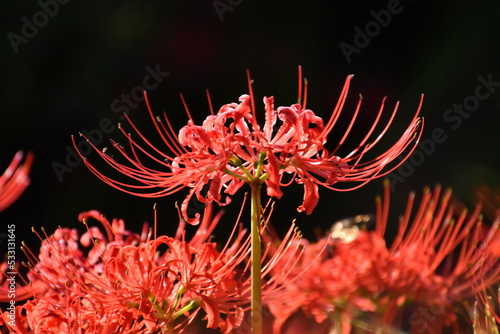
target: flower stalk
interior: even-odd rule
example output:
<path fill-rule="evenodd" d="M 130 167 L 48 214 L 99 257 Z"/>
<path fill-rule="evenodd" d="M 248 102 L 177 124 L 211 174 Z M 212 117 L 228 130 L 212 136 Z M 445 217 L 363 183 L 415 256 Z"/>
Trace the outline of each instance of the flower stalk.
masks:
<path fill-rule="evenodd" d="M 235 154 L 229 159 L 230 163 L 239 168 L 243 175 L 230 171 L 226 168 L 226 173 L 234 176 L 250 185 L 251 189 L 251 274 L 251 298 L 250 302 L 251 314 L 251 330 L 252 334 L 262 334 L 262 263 L 262 249 L 260 230 L 260 226 L 262 218 L 262 212 L 261 193 L 262 185 L 268 177 L 267 173 L 262 174 L 263 168 L 267 153 L 264 151 L 258 155 L 258 161 L 254 162 L 253 174 L 244 166 L 240 158 Z"/>
<path fill-rule="evenodd" d="M 251 310 L 252 330 L 252 334 L 262 334 L 262 291 L 261 268 L 261 246 L 260 225 L 262 209 L 261 208 L 261 181 L 257 178 L 250 184 L 251 188 Z"/>
<path fill-rule="evenodd" d="M 239 158 L 235 155 L 230 159 L 231 163 L 238 167 L 244 174 L 248 178 L 239 177 L 244 181 L 250 185 L 251 189 L 251 271 L 251 320 L 252 334 L 262 334 L 262 282 L 261 273 L 262 269 L 261 260 L 262 262 L 260 228 L 262 211 L 261 196 L 262 181 L 266 179 L 266 174 L 262 175 L 262 168 L 266 155 L 265 151 L 259 154 L 259 160 L 255 163 L 254 170 L 255 176 L 244 166 Z M 237 173 L 232 173 L 238 175 Z"/>

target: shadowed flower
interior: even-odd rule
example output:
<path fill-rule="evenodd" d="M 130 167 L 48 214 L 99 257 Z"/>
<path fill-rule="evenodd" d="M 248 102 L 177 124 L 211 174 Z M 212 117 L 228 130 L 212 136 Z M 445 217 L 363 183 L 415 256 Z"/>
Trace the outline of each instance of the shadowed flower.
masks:
<path fill-rule="evenodd" d="M 500 300 L 499 295 L 498 286 L 495 286 L 496 289 L 485 289 L 478 293 L 471 313 L 472 323 L 474 334 L 499 334 L 500 314 L 498 311 L 498 304 Z M 479 276 L 477 280 L 480 288 L 482 285 L 481 278 Z"/>
<path fill-rule="evenodd" d="M 395 332 L 392 326 L 400 326 L 400 316 L 413 308 L 413 313 L 405 317 L 414 332 L 441 333 L 442 328 L 449 327 L 457 333 L 455 305 L 483 291 L 500 280 L 500 264 L 496 256 L 492 256 L 487 250 L 495 235 L 497 226 L 492 227 L 485 235 L 481 219 L 479 206 L 469 214 L 466 209 L 456 216 L 454 205 L 450 204 L 451 191 L 441 192 L 440 186 L 431 191 L 426 189 L 419 206 L 414 209 L 415 194 L 411 194 L 404 214 L 400 219 L 396 236 L 388 246 L 384 238 L 389 212 L 389 189 L 386 181 L 384 202 L 378 199 L 374 231 L 359 229 L 354 235 L 344 239 L 338 237 L 338 228 L 335 234 L 307 247 L 296 271 L 301 274 L 285 287 L 281 294 L 277 294 L 269 306 L 276 319 L 275 329 L 277 333 L 288 318 L 298 310 L 315 318 L 318 323 L 329 321 L 337 328 L 353 325 L 370 330 L 382 329 L 388 332 Z"/>
<path fill-rule="evenodd" d="M 0 212 L 2 211 L 12 204 L 23 192 L 29 184 L 30 180 L 28 175 L 33 162 L 33 154 L 29 152 L 23 163 L 24 154 L 22 151 L 18 151 L 10 164 L 3 174 L 0 177 Z"/>
<path fill-rule="evenodd" d="M 198 223 L 198 217 L 187 218 L 188 203 L 194 194 L 203 203 L 214 201 L 222 205 L 227 204 L 234 193 L 245 183 L 265 183 L 267 195 L 278 198 L 282 196 L 281 188 L 294 181 L 304 186 L 304 199 L 297 211 L 311 213 L 319 199 L 318 186 L 341 191 L 355 189 L 374 179 L 387 174 L 402 164 L 417 145 L 416 137 L 421 121 L 418 116 L 422 101 L 409 126 L 399 140 L 385 152 L 369 160 L 364 158 L 388 130 L 397 111 L 399 102 L 394 108 L 386 124 L 380 125 L 384 109 L 384 99 L 371 127 L 358 145 L 348 155 L 340 156 L 338 152 L 352 130 L 357 119 L 361 104 L 360 99 L 349 125 L 338 143 L 330 151 L 325 147 L 328 135 L 333 131 L 338 131 L 336 127 L 345 103 L 352 75 L 348 76 L 330 119 L 326 123 L 311 110 L 306 107 L 307 81 L 303 81 L 300 66 L 298 102 L 289 106 L 274 108 L 274 97 L 263 97 L 265 120 L 262 127 L 258 124 L 252 87 L 252 80 L 247 72 L 249 95 L 241 95 L 238 103 L 226 104 L 215 114 L 209 97 L 210 114 L 201 125 L 196 125 L 184 101 L 184 105 L 189 118 L 188 123 L 176 135 L 165 113 L 163 119 L 154 116 L 146 96 L 149 113 L 160 136 L 171 153 L 166 152 L 151 143 L 125 115 L 138 137 L 134 138 L 120 127 L 130 143 L 130 151 L 126 151 L 121 145 L 112 141 L 113 146 L 125 157 L 126 163 L 119 162 L 103 151 L 98 151 L 103 159 L 114 168 L 131 179 L 126 182 L 106 176 L 82 156 L 85 163 L 101 180 L 114 187 L 130 194 L 145 197 L 163 197 L 187 187 L 191 189 L 182 206 L 183 215 L 192 224 Z M 394 160 L 402 154 L 407 154 L 400 160 Z M 346 186 L 338 185 L 347 182 Z"/>
<path fill-rule="evenodd" d="M 481 183 L 475 190 L 474 197 L 482 203 L 483 203 L 483 208 L 482 212 L 488 222 L 495 222 L 500 219 L 500 193 L 499 189 L 493 190 L 487 186 Z M 488 250 L 491 254 L 495 256 L 500 257 L 500 229 L 497 229 L 489 245 Z M 489 226 L 485 224 L 484 231 L 484 235 L 488 234 L 490 230 Z"/>

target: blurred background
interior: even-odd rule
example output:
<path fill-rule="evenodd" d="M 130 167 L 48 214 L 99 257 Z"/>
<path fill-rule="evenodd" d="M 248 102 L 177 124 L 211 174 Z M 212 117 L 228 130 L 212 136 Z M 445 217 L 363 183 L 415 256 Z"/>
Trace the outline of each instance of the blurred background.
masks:
<path fill-rule="evenodd" d="M 115 126 L 121 120 L 121 113 L 128 110 L 133 120 L 154 143 L 159 141 L 139 92 L 148 74 L 149 97 L 155 113 L 166 112 L 178 130 L 187 120 L 179 96 L 182 92 L 196 121 L 200 124 L 209 112 L 204 90 L 209 89 L 215 107 L 234 101 L 247 92 L 246 69 L 251 70 L 258 107 L 263 96 L 275 96 L 277 106 L 295 104 L 297 97 L 297 66 L 302 65 L 309 84 L 308 107 L 324 118 L 329 118 L 347 74 L 355 74 L 342 122 L 346 125 L 361 93 L 364 99 L 358 127 L 359 137 L 371 124 L 383 97 L 387 96 L 387 117 L 397 100 L 402 101 L 395 123 L 374 152 L 383 152 L 403 133 L 417 108 L 421 93 L 426 94 L 422 114 L 425 118 L 424 138 L 428 143 L 404 170 L 397 171 L 392 178 L 392 213 L 401 214 L 409 192 L 439 183 L 454 188 L 456 196 L 470 207 L 473 189 L 481 181 L 494 188 L 500 185 L 498 124 L 500 120 L 499 2 L 483 1 L 472 5 L 454 1 L 427 2 L 406 0 L 374 1 L 365 4 L 355 1 L 261 1 L 227 0 L 193 1 L 99 1 L 37 0 L 1 3 L 0 82 L 0 171 L 5 169 L 18 149 L 33 151 L 36 156 L 31 175 L 32 183 L 18 201 L 0 215 L 1 224 L 15 223 L 19 240 L 24 239 L 36 249 L 37 241 L 29 228 L 43 226 L 50 232 L 59 226 L 83 227 L 76 219 L 80 212 L 95 209 L 110 217 L 123 217 L 130 229 L 138 230 L 143 221 L 152 221 L 154 203 L 158 204 L 158 222 L 161 233 L 173 233 L 177 224 L 175 201 L 183 200 L 186 190 L 172 197 L 156 199 L 136 198 L 109 187 L 98 179 L 74 157 L 71 136 L 83 131 L 94 134 L 97 147 L 109 146 L 109 138 L 127 144 Z M 374 197 L 382 192 L 382 181 L 378 180 L 358 190 L 344 193 L 321 189 L 319 206 L 309 217 L 294 210 L 302 202 L 302 189 L 298 186 L 291 187 L 277 204 L 273 220 L 279 229 L 286 228 L 294 218 L 306 236 L 312 236 L 316 227 L 327 228 L 337 219 L 375 211 Z M 241 197 L 236 197 L 229 207 L 220 235 L 234 222 L 234 217 L 241 205 Z M 88 151 L 88 159 L 98 166 L 103 166 L 97 153 Z M 344 155 L 356 146 L 354 139 L 343 150 Z M 343 132 L 332 133 L 332 144 Z M 105 168 L 109 176 L 119 175 Z"/>

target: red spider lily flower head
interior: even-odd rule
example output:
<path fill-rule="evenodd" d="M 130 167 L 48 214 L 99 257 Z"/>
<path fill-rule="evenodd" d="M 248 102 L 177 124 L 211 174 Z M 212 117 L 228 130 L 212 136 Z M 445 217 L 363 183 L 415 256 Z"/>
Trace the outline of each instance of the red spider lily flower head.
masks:
<path fill-rule="evenodd" d="M 99 257 L 106 245 L 117 243 L 125 245 L 147 241 L 147 224 L 141 236 L 125 230 L 123 220 L 113 219 L 111 223 L 96 211 L 91 211 L 80 214 L 79 219 L 85 223 L 88 218 L 92 217 L 99 220 L 104 226 L 106 234 L 102 234 L 96 227 L 90 227 L 87 232 L 80 237 L 76 229 L 58 228 L 52 235 L 48 236 L 42 227 L 43 237 L 33 229 L 43 242 L 39 252 L 36 256 L 23 242 L 22 248 L 29 260 L 23 264 L 30 269 L 25 278 L 21 275 L 17 276 L 15 295 L 15 301 L 31 299 L 21 305 L 16 306 L 16 321 L 14 326 L 10 320 L 8 312 L 3 312 L 3 322 L 7 324 L 12 333 L 38 333 L 42 332 L 53 333 L 70 333 L 79 332 L 78 326 L 93 333 L 107 333 L 114 321 L 121 326 L 127 326 L 126 322 L 122 323 L 116 319 L 103 323 L 99 326 L 94 313 L 98 311 L 99 304 L 93 302 L 92 297 L 88 295 L 90 290 L 79 289 L 83 286 L 81 276 L 87 272 L 102 272 L 102 264 Z M 3 274 L 0 278 L 0 302 L 13 302 L 8 293 L 10 286 Z M 87 254 L 83 248 L 90 248 Z M 68 319 L 75 320 L 72 325 Z M 8 262 L 4 262 L 1 266 L 6 266 Z"/>
<path fill-rule="evenodd" d="M 52 235 L 48 236 L 42 227 L 43 237 L 33 230 L 40 238 L 42 242 L 38 255 L 33 254 L 23 243 L 22 248 L 30 260 L 24 264 L 31 269 L 26 276 L 31 284 L 24 286 L 19 286 L 16 291 L 16 300 L 23 300 L 36 295 L 41 295 L 64 289 L 73 284 L 71 278 L 89 270 L 101 270 L 102 265 L 99 258 L 103 250 L 111 243 L 117 243 L 125 245 L 146 241 L 147 235 L 147 224 L 141 236 L 125 230 L 123 219 L 113 219 L 111 223 L 96 210 L 81 213 L 78 218 L 85 223 L 88 218 L 92 217 L 99 220 L 103 225 L 107 233 L 103 235 L 97 227 L 90 227 L 87 232 L 80 237 L 76 229 L 58 228 Z M 0 292 L 6 292 L 7 287 L 0 284 Z M 87 254 L 80 247 L 91 247 Z M 0 301 L 6 301 L 6 293 L 1 296 Z"/>
<path fill-rule="evenodd" d="M 240 325 L 250 300 L 250 285 L 249 268 L 250 238 L 240 225 L 236 224 L 228 242 L 220 247 L 209 241 L 211 233 L 221 217 L 221 213 L 211 217 L 212 207 L 209 203 L 195 234 L 188 242 L 180 231 L 175 238 L 164 236 L 151 239 L 151 232 L 146 225 L 141 235 L 126 231 L 122 220 L 115 219 L 110 223 L 95 210 L 80 214 L 80 219 L 86 223 L 90 217 L 100 220 L 105 230 L 87 226 L 87 232 L 80 237 L 76 230 L 60 228 L 50 237 L 45 234 L 40 252 L 37 256 L 26 248 L 30 270 L 27 276 L 31 283 L 17 288 L 22 299 L 32 298 L 24 304 L 16 306 L 17 317 L 15 326 L 8 322 L 9 312 L 3 312 L 3 321 L 12 332 L 27 333 L 74 333 L 78 332 L 99 333 L 181 333 L 199 313 L 204 313 L 208 328 L 218 328 L 221 332 L 228 333 Z M 264 256 L 262 276 L 266 277 L 276 262 L 282 258 L 287 244 L 292 244 L 296 234 L 292 229 L 277 253 L 272 256 Z M 282 282 L 285 275 L 267 282 L 262 295 L 267 296 Z M 0 301 L 7 301 L 7 285 L 3 283 Z M 185 223 L 181 221 L 180 229 Z"/>
<path fill-rule="evenodd" d="M 0 212 L 2 211 L 12 204 L 23 192 L 30 183 L 29 177 L 28 175 L 33 162 L 33 154 L 29 152 L 23 163 L 24 154 L 22 151 L 18 151 L 10 164 L 3 174 L 0 177 Z"/>
<path fill-rule="evenodd" d="M 265 122 L 262 127 L 258 124 L 251 78 L 247 72 L 249 95 L 241 95 L 238 103 L 225 104 L 215 115 L 209 98 L 211 114 L 201 125 L 196 125 L 184 101 L 184 105 L 189 118 L 188 124 L 181 129 L 178 135 L 174 132 L 166 114 L 163 119 L 154 116 L 146 96 L 148 110 L 158 132 L 171 153 L 166 153 L 151 143 L 125 115 L 132 128 L 139 137 L 134 139 L 121 128 L 131 148 L 129 152 L 112 140 L 113 145 L 125 157 L 126 163 L 119 162 L 102 151 L 98 151 L 103 159 L 114 168 L 130 178 L 133 182 L 125 182 L 106 176 L 82 156 L 85 163 L 98 177 L 108 184 L 127 193 L 144 197 L 162 197 L 176 192 L 185 187 L 190 188 L 190 192 L 182 206 L 185 218 L 194 225 L 198 222 L 198 217 L 187 219 L 188 203 L 194 194 L 200 202 L 216 202 L 224 206 L 231 200 L 225 196 L 233 195 L 244 183 L 265 183 L 268 196 L 279 198 L 283 195 L 281 188 L 294 181 L 304 185 L 304 200 L 297 210 L 311 213 L 319 200 L 318 186 L 340 191 L 355 189 L 374 179 L 387 174 L 403 163 L 415 147 L 421 134 L 418 130 L 422 122 L 418 117 L 422 101 L 408 128 L 397 142 L 385 152 L 370 160 L 364 159 L 368 152 L 377 144 L 388 129 L 397 111 L 399 103 L 394 108 L 388 122 L 376 133 L 384 111 L 384 99 L 372 126 L 355 149 L 343 157 L 337 153 L 352 130 L 360 110 L 361 98 L 358 104 L 350 124 L 336 147 L 329 151 L 325 146 L 329 133 L 335 130 L 346 100 L 352 75 L 348 76 L 330 119 L 326 122 L 306 107 L 307 81 L 303 88 L 302 72 L 299 66 L 299 102 L 292 105 L 275 108 L 273 97 L 264 97 Z M 405 155 L 399 163 L 395 159 L 401 155 Z M 339 183 L 349 184 L 344 189 Z M 144 143 L 139 145 L 138 138 Z M 144 160 L 150 160 L 150 166 Z"/>
<path fill-rule="evenodd" d="M 478 204 L 470 214 L 466 208 L 457 211 L 456 207 L 464 207 L 459 203 L 452 203 L 451 188 L 443 192 L 438 185 L 433 191 L 425 189 L 419 206 L 414 209 L 415 193 L 410 194 L 404 216 L 400 218 L 397 235 L 388 249 L 388 255 L 385 261 L 374 262 L 376 270 L 376 289 L 390 292 L 400 297 L 386 300 L 386 305 L 390 311 L 385 312 L 385 321 L 393 320 L 398 307 L 407 302 L 412 302 L 418 305 L 433 305 L 434 309 L 439 311 L 439 319 L 429 324 L 430 328 L 455 327 L 457 314 L 453 310 L 455 303 L 460 303 L 497 283 L 500 279 L 500 263 L 498 257 L 488 252 L 497 233 L 498 222 L 485 233 L 485 229 L 480 212 L 482 207 Z M 389 202 L 389 185 L 385 183 L 385 202 L 377 201 L 377 226 L 373 233 L 383 237 L 388 220 Z M 476 284 L 479 276 L 482 284 Z"/>
<path fill-rule="evenodd" d="M 384 238 L 389 215 L 389 185 L 386 181 L 384 201 L 377 199 L 377 213 L 375 219 L 375 229 L 371 231 L 360 229 L 353 234 L 343 233 L 349 237 L 341 239 L 338 232 L 306 247 L 296 269 L 297 275 L 268 305 L 276 318 L 275 333 L 279 332 L 285 321 L 298 311 L 314 317 L 318 323 L 328 320 L 329 313 L 336 314 L 348 323 L 381 328 L 393 325 L 404 305 L 419 305 L 427 309 L 432 305 L 434 322 L 416 313 L 410 320 L 410 325 L 419 325 L 425 320 L 428 324 L 427 332 L 438 333 L 443 326 L 455 326 L 456 316 L 453 306 L 487 289 L 500 280 L 500 263 L 497 256 L 492 255 L 488 250 L 496 235 L 498 222 L 485 235 L 480 213 L 480 205 L 471 214 L 465 210 L 458 215 L 451 201 L 451 190 L 443 192 L 439 186 L 432 190 L 426 189 L 419 206 L 414 209 L 415 195 L 411 194 L 404 214 L 400 219 L 396 236 L 389 245 Z M 367 313 L 376 317 L 366 324 Z"/>
<path fill-rule="evenodd" d="M 344 244 L 339 249 L 335 248 L 337 241 L 334 242 L 328 237 L 314 243 L 306 244 L 302 256 L 293 269 L 289 279 L 283 288 L 266 300 L 266 305 L 274 316 L 273 332 L 277 334 L 284 332 L 291 326 L 290 321 L 301 314 L 314 319 L 318 325 L 325 326 L 329 321 L 330 316 L 334 314 L 342 319 L 342 333 L 350 333 L 350 324 L 353 317 L 353 313 L 374 311 L 374 303 L 358 293 L 360 286 L 357 280 L 358 276 L 366 276 L 372 266 L 371 261 L 383 248 L 385 244 L 367 242 L 358 235 L 360 238 Z M 354 249 L 354 244 L 359 242 L 358 248 Z M 276 266 L 278 274 L 282 266 Z M 332 255 L 335 249 L 335 256 Z"/>

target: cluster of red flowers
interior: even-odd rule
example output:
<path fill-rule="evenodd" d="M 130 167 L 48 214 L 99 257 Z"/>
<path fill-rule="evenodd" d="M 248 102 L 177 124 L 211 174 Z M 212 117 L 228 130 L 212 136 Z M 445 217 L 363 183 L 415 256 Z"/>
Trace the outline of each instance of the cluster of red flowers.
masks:
<path fill-rule="evenodd" d="M 469 302 L 470 298 L 483 294 L 500 280 L 500 263 L 497 256 L 492 251 L 498 243 L 498 221 L 491 227 L 486 228 L 482 221 L 479 205 L 470 215 L 465 209 L 457 216 L 450 201 L 451 191 L 442 192 L 439 186 L 432 191 L 425 189 L 420 205 L 414 210 L 415 193 L 410 195 L 405 213 L 400 217 L 397 234 L 389 245 L 384 237 L 389 213 L 389 187 L 386 182 L 384 202 L 377 199 L 378 205 L 374 225 L 371 230 L 359 225 L 337 227 L 342 221 L 337 222 L 329 235 L 306 247 L 301 260 L 295 268 L 297 274 L 283 290 L 274 294 L 275 300 L 269 303 L 270 310 L 276 318 L 274 325 L 275 332 L 279 333 L 284 323 L 298 311 L 314 318 L 318 324 L 328 322 L 342 333 L 350 333 L 351 327 L 358 326 L 370 332 L 380 329 L 392 333 L 398 328 L 410 327 L 416 333 L 442 333 L 445 328 L 455 333 L 463 333 L 464 328 L 459 326 L 457 308 L 460 303 Z"/>
<path fill-rule="evenodd" d="M 236 225 L 231 240 L 219 251 L 215 243 L 208 241 L 222 214 L 212 217 L 212 206 L 208 205 L 195 235 L 189 240 L 164 236 L 153 238 L 151 230 L 145 224 L 140 235 L 126 230 L 123 219 L 114 219 L 110 222 L 96 210 L 80 214 L 79 218 L 87 227 L 87 232 L 80 237 L 76 229 L 60 228 L 49 236 L 44 233 L 38 256 L 25 246 L 25 252 L 29 259 L 27 265 L 30 269 L 27 275 L 30 284 L 18 287 L 17 299 L 33 298 L 16 307 L 15 322 L 10 321 L 10 311 L 3 312 L 1 321 L 14 333 L 178 333 L 194 320 L 200 310 L 204 310 L 208 328 L 219 328 L 221 332 L 227 333 L 240 325 L 249 301 L 249 279 L 246 265 L 250 242 L 245 230 Z M 284 258 L 284 252 L 277 252 L 271 257 L 263 259 L 270 265 L 263 272 L 263 276 L 273 269 L 273 263 L 290 262 Z M 266 283 L 265 295 L 272 293 L 286 276 L 282 272 L 281 277 Z M 283 245 L 293 243 L 298 236 L 292 228 Z M 94 218 L 101 223 L 105 231 L 88 225 L 89 218 Z M 7 302 L 8 285 L 0 286 L 1 301 Z"/>
<path fill-rule="evenodd" d="M 361 104 L 360 99 L 344 135 L 333 149 L 327 149 L 327 136 L 335 127 L 343 110 L 352 76 L 348 76 L 332 116 L 326 123 L 306 106 L 307 85 L 299 68 L 299 91 L 297 104 L 275 108 L 273 97 L 264 97 L 265 123 L 258 125 L 251 80 L 248 74 L 249 94 L 240 96 L 239 102 L 225 105 L 215 114 L 210 102 L 211 113 L 201 126 L 195 124 L 185 103 L 189 123 L 176 134 L 165 114 L 163 119 L 154 117 L 147 99 L 147 106 L 157 131 L 170 152 L 166 152 L 151 143 L 127 117 L 141 144 L 122 129 L 130 145 L 130 151 L 113 141 L 113 146 L 123 155 L 125 162 L 119 162 L 104 151 L 97 151 L 105 161 L 128 178 L 128 182 L 106 176 L 82 156 L 87 166 L 107 184 L 131 194 L 146 197 L 166 196 L 187 187 L 190 191 L 179 211 L 178 230 L 174 237 L 155 235 L 146 223 L 140 234 L 126 230 L 122 219 L 108 220 L 96 210 L 80 214 L 79 219 L 87 229 L 81 236 L 76 229 L 59 228 L 52 234 L 34 231 L 43 242 L 38 253 L 23 245 L 28 273 L 17 286 L 15 310 L 4 310 L 0 318 L 0 326 L 13 333 L 182 333 L 201 315 L 207 327 L 226 333 L 250 333 L 253 325 L 246 327 L 245 314 L 249 307 L 253 287 L 250 274 L 252 238 L 240 224 L 241 211 L 229 239 L 221 245 L 212 241 L 212 235 L 223 213 L 213 214 L 213 202 L 223 205 L 246 183 L 265 184 L 267 196 L 279 199 L 283 196 L 282 187 L 294 182 L 304 185 L 304 198 L 297 211 L 311 213 L 319 201 L 318 186 L 341 191 L 355 189 L 394 170 L 413 152 L 421 135 L 422 120 L 418 116 L 421 104 L 403 135 L 385 152 L 369 159 L 365 158 L 389 128 L 398 109 L 396 104 L 387 122 L 377 131 L 385 107 L 383 102 L 371 127 L 358 145 L 347 155 L 339 156 L 339 150 L 355 127 Z M 272 205 L 257 213 L 263 254 L 261 258 L 262 302 L 272 321 L 265 322 L 268 333 L 401 333 L 400 328 L 415 333 L 462 333 L 466 327 L 477 333 L 498 333 L 496 305 L 490 290 L 500 282 L 498 220 L 486 228 L 479 205 L 471 212 L 456 210 L 449 190 L 443 192 L 440 187 L 425 190 L 419 205 L 415 205 L 415 193 L 410 195 L 406 209 L 398 222 L 396 236 L 388 237 L 385 232 L 389 223 L 389 188 L 386 181 L 383 200 L 377 197 L 375 216 L 358 216 L 351 221 L 339 221 L 318 241 L 305 241 L 293 224 L 283 239 L 276 236 L 271 225 Z M 0 211 L 18 198 L 27 185 L 33 158 L 30 153 L 22 164 L 24 154 L 18 153 L 0 180 Z M 203 214 L 188 218 L 187 209 L 193 196 L 207 205 Z M 0 276 L 0 302 L 9 302 L 7 277 Z M 187 240 L 186 228 L 195 228 L 193 237 Z M 89 225 L 90 220 L 100 222 L 101 228 Z M 492 207 L 499 210 L 500 202 L 491 204 L 483 198 Z"/>

